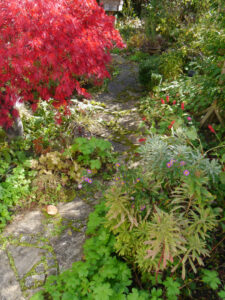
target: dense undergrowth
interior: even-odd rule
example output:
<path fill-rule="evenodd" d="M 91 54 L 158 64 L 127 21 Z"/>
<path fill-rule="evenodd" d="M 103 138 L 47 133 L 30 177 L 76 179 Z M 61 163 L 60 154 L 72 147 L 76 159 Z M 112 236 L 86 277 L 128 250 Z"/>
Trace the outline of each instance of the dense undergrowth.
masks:
<path fill-rule="evenodd" d="M 22 115 L 26 137 L 9 142 L 2 130 L 0 132 L 0 229 L 3 229 L 16 211 L 38 205 L 55 204 L 59 201 L 69 201 L 81 190 L 90 187 L 96 175 L 104 176 L 114 182 L 89 218 L 87 233 L 91 237 L 84 243 L 84 260 L 73 264 L 72 268 L 57 276 L 50 276 L 42 290 L 31 299 L 103 299 L 149 299 L 153 300 L 168 299 L 225 299 L 224 251 L 223 246 L 225 225 L 224 204 L 225 187 L 224 98 L 224 46 L 225 42 L 223 8 L 222 1 L 166 1 L 153 1 L 149 4 L 141 0 L 134 3 L 128 0 L 124 10 L 127 19 L 120 18 L 117 25 L 127 44 L 127 50 L 113 50 L 139 63 L 139 76 L 145 95 L 138 103 L 143 125 L 148 127 L 147 134 L 139 139 L 141 145 L 137 151 L 139 166 L 130 168 L 119 164 L 109 142 L 91 136 L 91 128 L 94 124 L 91 112 L 71 104 L 71 115 L 60 117 L 60 125 L 54 122 L 59 120 L 59 113 L 47 103 L 40 103 L 36 112 L 32 114 L 26 106 Z"/>

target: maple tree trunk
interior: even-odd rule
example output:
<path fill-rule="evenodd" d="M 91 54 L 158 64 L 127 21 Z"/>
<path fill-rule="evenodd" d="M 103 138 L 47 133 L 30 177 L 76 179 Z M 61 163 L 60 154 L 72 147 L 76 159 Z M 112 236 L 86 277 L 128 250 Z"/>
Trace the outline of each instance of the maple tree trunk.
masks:
<path fill-rule="evenodd" d="M 22 120 L 21 119 L 20 117 L 19 117 L 15 119 L 13 127 L 7 128 L 8 129 L 4 128 L 3 128 L 6 133 L 9 140 L 15 139 L 15 138 L 23 136 L 24 133 Z"/>
<path fill-rule="evenodd" d="M 24 133 L 24 130 L 22 121 L 20 117 L 20 116 L 13 118 L 14 120 L 13 126 L 8 128 L 4 127 L 3 128 L 9 140 L 12 140 L 18 137 L 22 137 Z M 14 109 L 18 109 L 21 105 L 18 101 L 13 108 Z M 18 100 L 19 102 L 19 99 Z"/>

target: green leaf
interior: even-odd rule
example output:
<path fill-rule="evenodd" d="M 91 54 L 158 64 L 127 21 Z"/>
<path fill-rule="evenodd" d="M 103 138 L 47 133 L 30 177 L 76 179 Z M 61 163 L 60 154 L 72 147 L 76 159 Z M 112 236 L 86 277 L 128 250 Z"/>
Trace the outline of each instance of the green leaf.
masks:
<path fill-rule="evenodd" d="M 140 293 L 137 289 L 133 288 L 132 291 L 132 293 L 127 296 L 127 300 L 145 300 L 149 299 L 149 294 L 143 291 L 144 292 L 140 291 Z"/>
<path fill-rule="evenodd" d="M 216 290 L 221 283 L 221 282 L 218 276 L 218 272 L 217 272 L 213 270 L 211 270 L 203 269 L 202 272 L 203 272 L 203 276 L 202 278 L 203 282 L 210 286 L 213 290 Z"/>
<path fill-rule="evenodd" d="M 29 299 L 32 300 L 44 300 L 43 292 L 41 291 L 40 291 L 36 293 Z"/>
<path fill-rule="evenodd" d="M 222 184 L 225 184 L 225 172 L 221 172 L 220 175 L 220 180 Z"/>
<path fill-rule="evenodd" d="M 4 151 L 3 154 L 5 161 L 9 163 L 11 162 L 11 158 L 10 154 L 6 151 Z"/>
<path fill-rule="evenodd" d="M 225 300 L 225 289 L 223 290 L 222 290 L 219 292 L 218 293 L 219 297 L 223 300 Z"/>
<path fill-rule="evenodd" d="M 94 169 L 98 169 L 97 170 L 101 168 L 101 161 L 98 159 L 94 160 L 91 160 L 90 162 L 90 166 L 92 170 Z"/>
<path fill-rule="evenodd" d="M 62 297 L 62 300 L 79 300 L 79 297 L 75 296 L 73 292 L 65 292 Z"/>
<path fill-rule="evenodd" d="M 195 128 L 196 127 L 193 127 L 189 128 L 186 132 L 187 137 L 191 140 L 196 140 L 198 137 L 197 132 Z"/>
<path fill-rule="evenodd" d="M 94 288 L 93 292 L 96 297 L 95 298 L 95 299 L 102 300 L 109 300 L 109 295 L 110 297 L 113 293 L 113 290 L 111 288 L 109 283 L 105 283 L 95 287 Z"/>
<path fill-rule="evenodd" d="M 173 299 L 177 299 L 177 297 L 176 296 L 180 294 L 180 289 L 179 291 L 180 284 L 176 281 L 174 281 L 171 277 L 167 277 L 166 281 L 163 282 L 163 284 L 166 288 L 167 290 L 167 294 L 168 298 L 172 300 Z"/>
<path fill-rule="evenodd" d="M 19 162 L 23 162 L 26 158 L 26 156 L 24 152 L 22 151 L 16 151 L 16 155 L 19 161 Z"/>
<path fill-rule="evenodd" d="M 225 153 L 222 155 L 221 162 L 225 162 Z"/>
<path fill-rule="evenodd" d="M 151 298 L 152 296 L 151 300 L 160 300 L 163 299 L 159 296 L 162 296 L 162 289 L 158 289 L 154 288 L 151 290 Z"/>

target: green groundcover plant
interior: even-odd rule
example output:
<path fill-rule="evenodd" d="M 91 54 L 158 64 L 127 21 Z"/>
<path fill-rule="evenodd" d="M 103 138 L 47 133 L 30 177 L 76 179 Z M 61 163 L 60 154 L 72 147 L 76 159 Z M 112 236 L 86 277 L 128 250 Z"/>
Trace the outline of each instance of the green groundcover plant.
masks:
<path fill-rule="evenodd" d="M 19 201 L 26 199 L 30 193 L 31 189 L 30 184 L 33 179 L 35 175 L 35 171 L 31 170 L 29 162 L 30 158 L 18 142 L 13 145 L 13 147 L 9 147 L 8 142 L 3 142 L 5 143 L 0 143 L 0 231 L 11 218 L 13 207 L 19 203 Z"/>

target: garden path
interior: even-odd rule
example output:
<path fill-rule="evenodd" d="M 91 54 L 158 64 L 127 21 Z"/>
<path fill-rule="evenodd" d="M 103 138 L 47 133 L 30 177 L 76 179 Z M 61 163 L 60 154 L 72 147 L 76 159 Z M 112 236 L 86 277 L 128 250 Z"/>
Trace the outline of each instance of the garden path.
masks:
<path fill-rule="evenodd" d="M 77 197 L 71 202 L 57 204 L 58 214 L 53 217 L 50 216 L 42 210 L 27 211 L 15 216 L 13 221 L 6 227 L 2 235 L 0 235 L 0 300 L 21 300 L 29 299 L 34 293 L 40 289 L 49 275 L 58 273 L 70 267 L 74 261 L 82 260 L 82 246 L 85 240 L 85 233 L 87 220 L 89 213 L 93 210 L 93 206 L 98 202 L 101 197 L 101 192 L 97 191 L 89 197 Z M 121 152 L 121 159 L 124 159 L 139 144 L 138 140 L 145 132 L 146 128 L 139 126 L 142 122 L 137 110 L 136 104 L 141 94 L 141 88 L 138 83 L 138 70 L 135 64 L 118 55 L 113 55 L 113 65 L 117 67 L 119 71 L 118 76 L 110 81 L 106 92 L 102 92 L 94 97 L 94 101 L 104 103 L 104 109 L 94 110 L 93 118 L 96 125 L 93 134 L 111 141 L 115 151 Z"/>

